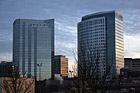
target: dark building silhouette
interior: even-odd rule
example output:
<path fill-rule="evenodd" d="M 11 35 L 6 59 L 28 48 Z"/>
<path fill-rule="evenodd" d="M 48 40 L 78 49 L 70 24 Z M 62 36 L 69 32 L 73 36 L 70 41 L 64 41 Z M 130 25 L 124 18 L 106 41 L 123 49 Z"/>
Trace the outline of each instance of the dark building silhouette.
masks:
<path fill-rule="evenodd" d="M 125 67 L 129 67 L 131 70 L 132 71 L 140 71 L 140 58 L 124 58 L 124 65 Z"/>
<path fill-rule="evenodd" d="M 13 69 L 14 65 L 13 67 L 13 62 L 2 61 L 0 64 L 0 77 L 11 77 L 12 75 Z"/>
<path fill-rule="evenodd" d="M 121 81 L 120 80 L 121 84 L 121 88 L 126 89 L 124 90 L 129 90 L 133 88 L 133 91 L 135 91 L 135 93 L 139 93 L 140 89 L 140 58 L 124 58 L 124 67 L 120 69 L 120 75 L 121 79 L 120 77 Z M 129 93 L 131 93 L 130 91 Z"/>
<path fill-rule="evenodd" d="M 133 78 L 138 79 L 140 76 L 140 58 L 124 58 L 124 67 L 120 69 L 122 70 L 120 72 L 124 79 L 129 79 L 127 78 L 131 79 L 135 79 Z"/>

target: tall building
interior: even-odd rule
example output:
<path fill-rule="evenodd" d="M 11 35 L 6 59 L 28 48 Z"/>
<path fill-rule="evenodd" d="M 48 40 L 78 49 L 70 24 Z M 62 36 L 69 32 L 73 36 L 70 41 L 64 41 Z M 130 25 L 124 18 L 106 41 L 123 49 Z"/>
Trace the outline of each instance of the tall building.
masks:
<path fill-rule="evenodd" d="M 124 65 L 124 52 L 123 33 L 123 18 L 121 14 L 119 12 L 115 11 L 108 11 L 104 12 L 100 12 L 92 14 L 87 15 L 83 17 L 82 18 L 81 22 L 78 23 L 78 62 L 83 54 L 82 53 L 84 50 L 84 54 L 86 58 L 88 58 L 90 54 L 91 60 L 89 61 L 96 62 L 93 60 L 98 58 L 98 71 L 97 71 L 100 76 L 103 76 L 107 68 L 111 67 L 111 75 L 116 75 L 116 71 L 119 75 L 120 70 Z"/>
<path fill-rule="evenodd" d="M 68 77 L 68 58 L 64 57 L 66 56 L 60 55 L 56 55 L 54 58 L 54 74 L 60 74 L 64 77 Z"/>
<path fill-rule="evenodd" d="M 12 74 L 14 67 L 13 62 L 1 61 L 0 66 L 0 77 L 11 77 L 12 75 Z"/>
<path fill-rule="evenodd" d="M 40 80 L 52 78 L 51 77 L 52 73 L 53 73 L 52 70 L 53 58 L 52 60 L 54 53 L 54 19 L 44 20 L 25 19 L 16 19 L 13 24 L 13 61 L 16 69 L 17 68 L 21 74 L 25 74 L 29 77 L 34 77 L 38 79 L 36 80 L 42 79 Z"/>

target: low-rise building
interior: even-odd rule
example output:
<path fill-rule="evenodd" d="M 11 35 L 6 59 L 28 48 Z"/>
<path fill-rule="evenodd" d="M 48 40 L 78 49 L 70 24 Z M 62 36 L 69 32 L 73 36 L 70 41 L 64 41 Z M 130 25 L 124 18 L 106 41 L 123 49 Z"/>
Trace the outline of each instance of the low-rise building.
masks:
<path fill-rule="evenodd" d="M 68 77 L 68 58 L 64 57 L 66 56 L 60 55 L 56 55 L 54 58 L 54 74 L 61 74 L 63 78 L 64 77 Z"/>
<path fill-rule="evenodd" d="M 11 77 L 12 76 L 13 68 L 14 67 L 13 62 L 1 61 L 0 66 L 0 77 Z"/>
<path fill-rule="evenodd" d="M 2 86 L 0 89 L 0 93 L 35 93 L 35 79 L 33 78 L 25 78 L 19 77 L 19 78 L 5 77 L 1 77 L 0 80 L 0 86 Z"/>
<path fill-rule="evenodd" d="M 124 67 L 129 67 L 130 71 L 132 72 L 133 71 L 140 71 L 140 58 L 124 58 Z"/>

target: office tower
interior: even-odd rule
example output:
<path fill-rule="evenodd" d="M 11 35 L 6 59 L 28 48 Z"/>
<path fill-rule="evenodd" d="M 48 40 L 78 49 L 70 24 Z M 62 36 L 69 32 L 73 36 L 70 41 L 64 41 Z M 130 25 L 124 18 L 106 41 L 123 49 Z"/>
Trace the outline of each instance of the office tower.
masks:
<path fill-rule="evenodd" d="M 124 52 L 123 33 L 123 18 L 121 14 L 119 12 L 115 11 L 108 11 L 104 12 L 101 12 L 87 15 L 83 17 L 82 18 L 81 22 L 78 23 L 78 61 L 80 61 L 83 54 L 82 53 L 84 50 L 84 54 L 86 59 L 90 56 L 90 61 L 94 62 L 93 63 L 98 60 L 97 65 L 98 69 L 97 73 L 102 77 L 104 74 L 107 68 L 111 67 L 111 75 L 115 75 L 120 73 L 120 67 L 121 69 L 124 65 Z"/>
<path fill-rule="evenodd" d="M 29 77 L 34 77 L 38 79 L 36 80 L 42 80 L 51 78 L 52 72 L 52 67 L 51 67 L 53 63 L 54 48 L 54 19 L 44 20 L 23 19 L 22 19 L 16 19 L 13 24 L 13 59 L 15 66 L 19 71 L 21 74 L 25 74 Z"/>
<path fill-rule="evenodd" d="M 13 62 L 1 61 L 0 66 L 0 77 L 11 77 L 12 75 L 12 74 L 14 67 Z"/>
<path fill-rule="evenodd" d="M 60 55 L 56 55 L 54 58 L 54 74 L 60 74 L 64 77 L 68 77 L 68 58 L 64 57 L 66 56 Z"/>

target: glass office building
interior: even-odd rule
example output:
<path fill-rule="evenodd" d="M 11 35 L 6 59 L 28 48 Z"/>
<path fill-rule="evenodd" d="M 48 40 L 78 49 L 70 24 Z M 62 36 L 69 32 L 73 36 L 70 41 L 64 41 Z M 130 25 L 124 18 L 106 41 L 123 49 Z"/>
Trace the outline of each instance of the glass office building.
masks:
<path fill-rule="evenodd" d="M 52 74 L 52 67 L 54 51 L 54 19 L 44 20 L 23 19 L 22 19 L 16 19 L 13 24 L 13 61 L 15 66 L 19 71 L 21 75 L 25 75 L 24 74 L 29 77 L 36 77 L 38 81 L 40 79 L 42 80 L 51 78 Z"/>
<path fill-rule="evenodd" d="M 83 17 L 82 18 L 81 22 L 78 23 L 78 60 L 80 60 L 81 54 L 84 49 L 84 51 L 87 59 L 88 56 L 86 55 L 90 55 L 90 57 L 94 57 L 96 54 L 96 57 L 99 56 L 98 68 L 99 68 L 97 72 L 101 77 L 105 73 L 106 69 L 110 67 L 111 65 L 111 74 L 114 75 L 119 74 L 120 72 L 120 67 L 121 69 L 124 65 L 124 52 L 123 33 L 123 19 L 122 15 L 118 12 L 114 11 L 109 11 L 105 12 L 101 12 L 88 15 L 87 15 Z"/>

